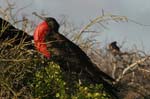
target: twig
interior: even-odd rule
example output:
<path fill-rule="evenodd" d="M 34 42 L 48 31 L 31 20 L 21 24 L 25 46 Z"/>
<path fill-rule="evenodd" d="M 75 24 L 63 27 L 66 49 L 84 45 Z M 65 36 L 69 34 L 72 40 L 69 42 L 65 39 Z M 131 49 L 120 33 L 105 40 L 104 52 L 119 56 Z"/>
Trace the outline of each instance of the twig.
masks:
<path fill-rule="evenodd" d="M 126 68 L 124 70 L 122 74 L 125 75 L 126 72 L 130 69 L 134 67 L 136 66 L 134 65 L 136 65 L 143 62 L 149 58 L 150 57 L 145 57 L 141 59 L 132 64 Z"/>
<path fill-rule="evenodd" d="M 138 25 L 145 26 L 150 26 L 149 24 L 143 24 L 134 20 L 130 19 L 128 19 L 129 21 Z"/>
<path fill-rule="evenodd" d="M 84 31 L 96 23 L 97 23 L 100 22 L 98 23 L 107 21 L 111 20 L 113 20 L 117 21 L 115 20 L 120 21 L 126 20 L 127 22 L 127 17 L 123 16 L 112 15 L 110 14 L 104 14 L 106 15 L 99 16 L 94 19 L 89 22 L 91 23 L 89 23 L 80 30 L 76 38 L 77 38 L 77 40 L 80 38 Z"/>
<path fill-rule="evenodd" d="M 133 63 L 123 70 L 122 74 L 120 75 L 116 81 L 117 81 L 117 82 L 121 80 L 126 73 L 130 70 L 132 69 L 130 68 L 134 68 L 136 65 L 141 63 L 147 60 L 148 59 L 150 59 L 150 56 L 148 56 L 143 58 L 139 60 L 138 60 L 134 63 Z"/>
<path fill-rule="evenodd" d="M 115 77 L 116 69 L 117 69 L 116 62 L 113 62 L 113 63 L 112 76 L 113 78 L 117 78 Z"/>
<path fill-rule="evenodd" d="M 150 70 L 146 70 L 146 69 L 139 68 L 139 70 L 149 73 L 150 73 Z"/>
<path fill-rule="evenodd" d="M 1 84 L 8 88 L 12 93 L 14 96 L 17 96 L 16 92 L 11 88 L 10 87 L 8 84 L 2 81 Z"/>
<path fill-rule="evenodd" d="M 27 61 L 31 61 L 31 59 L 0 59 L 0 61 L 7 62 L 18 62 Z"/>

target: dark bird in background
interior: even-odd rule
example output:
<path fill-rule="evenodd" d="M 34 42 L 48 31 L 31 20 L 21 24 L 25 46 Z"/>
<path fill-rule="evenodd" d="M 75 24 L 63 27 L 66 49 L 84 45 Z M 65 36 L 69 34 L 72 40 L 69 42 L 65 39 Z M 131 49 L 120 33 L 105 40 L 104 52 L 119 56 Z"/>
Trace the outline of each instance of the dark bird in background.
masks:
<path fill-rule="evenodd" d="M 117 42 L 115 41 L 114 41 L 110 43 L 109 46 L 109 50 L 114 56 L 122 54 L 121 53 L 120 48 L 117 46 Z"/>
<path fill-rule="evenodd" d="M 12 40 L 11 44 L 14 46 L 14 45 L 18 45 L 22 42 L 27 44 L 26 47 L 30 49 L 33 49 L 34 47 L 32 44 L 33 36 L 28 35 L 27 33 L 19 29 L 15 28 L 12 24 L 5 20 L 1 18 L 0 19 L 0 42 L 2 42 L 6 40 Z"/>
<path fill-rule="evenodd" d="M 77 73 L 80 76 L 85 76 L 89 78 L 93 83 L 101 83 L 103 84 L 105 89 L 112 94 L 117 97 L 115 92 L 112 90 L 116 89 L 114 88 L 112 82 L 115 81 L 114 79 L 102 71 L 94 64 L 92 62 L 90 59 L 81 48 L 68 39 L 66 37 L 59 33 L 59 24 L 55 19 L 51 17 L 46 17 L 48 18 L 41 18 L 45 20 L 39 24 L 35 30 L 34 34 L 34 38 L 35 46 L 39 52 L 43 54 L 45 57 L 50 58 L 54 58 L 54 61 L 59 64 L 62 70 L 64 71 L 68 71 Z"/>

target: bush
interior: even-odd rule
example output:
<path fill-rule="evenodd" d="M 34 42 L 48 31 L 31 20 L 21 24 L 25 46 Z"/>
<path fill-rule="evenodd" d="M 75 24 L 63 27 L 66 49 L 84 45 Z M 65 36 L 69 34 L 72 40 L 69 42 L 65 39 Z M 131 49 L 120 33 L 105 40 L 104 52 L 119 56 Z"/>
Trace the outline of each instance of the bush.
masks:
<path fill-rule="evenodd" d="M 81 83 L 79 78 L 78 78 L 77 74 L 68 72 L 62 72 L 59 65 L 58 65 L 50 60 L 41 57 L 36 51 L 32 50 L 25 49 L 23 45 L 20 45 L 12 47 L 11 44 L 6 45 L 6 44 L 5 40 L 0 46 L 0 75 L 0 97 L 6 98 L 14 98 L 18 99 L 22 98 L 26 98 L 51 99 L 91 99 L 95 98 L 100 99 L 107 99 L 110 97 L 106 92 L 102 91 L 103 87 L 101 84 L 97 85 L 95 85 L 88 83 Z"/>
<path fill-rule="evenodd" d="M 30 86 L 31 86 L 32 91 L 32 95 L 36 98 L 51 99 L 49 98 L 54 99 L 56 98 L 61 99 L 96 99 L 94 98 L 101 99 L 107 99 L 110 97 L 106 93 L 100 92 L 102 90 L 103 86 L 101 84 L 97 85 L 89 84 L 91 85 L 84 85 L 77 82 L 77 78 L 76 76 L 72 74 L 75 77 L 70 77 L 73 79 L 68 82 L 67 76 L 68 76 L 67 74 L 62 72 L 60 69 L 59 65 L 56 64 L 52 62 L 49 62 L 48 66 L 35 73 L 35 77 L 33 81 Z M 68 78 L 70 79 L 69 76 Z"/>

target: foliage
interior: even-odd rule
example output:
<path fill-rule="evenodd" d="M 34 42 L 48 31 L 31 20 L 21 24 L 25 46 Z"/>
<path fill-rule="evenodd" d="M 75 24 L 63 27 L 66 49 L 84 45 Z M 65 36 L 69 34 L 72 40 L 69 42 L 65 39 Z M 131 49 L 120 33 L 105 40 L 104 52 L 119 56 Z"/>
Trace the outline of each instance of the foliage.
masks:
<path fill-rule="evenodd" d="M 22 46 L 18 46 L 10 47 L 11 43 L 7 46 L 3 46 L 5 45 L 7 41 L 4 41 L 0 46 L 0 53 L 1 51 L 0 58 L 0 97 L 7 98 L 13 98 L 18 99 L 23 98 L 54 99 L 91 99 L 95 98 L 100 99 L 109 99 L 109 95 L 103 91 L 103 87 L 102 84 L 96 85 L 91 84 L 87 83 L 81 83 L 80 80 L 77 75 L 69 72 L 62 72 L 59 65 L 58 65 L 51 60 L 48 60 L 40 56 L 36 51 L 32 50 L 25 49 L 23 45 Z"/>
<path fill-rule="evenodd" d="M 33 83 L 31 83 L 31 88 L 32 86 L 33 93 L 32 93 L 34 97 L 36 97 L 46 99 L 52 98 L 53 99 L 57 98 L 62 99 L 96 99 L 94 98 L 101 99 L 108 99 L 109 97 L 109 95 L 105 93 L 99 91 L 103 90 L 102 89 L 102 85 L 101 84 L 97 85 L 89 84 L 91 85 L 82 85 L 76 82 L 76 80 L 77 78 L 72 79 L 70 82 L 68 82 L 63 79 L 65 76 L 65 79 L 67 75 L 64 74 L 66 73 L 61 72 L 59 65 L 56 64 L 52 62 L 50 62 L 48 66 L 39 71 L 35 73 L 35 77 L 33 81 Z M 70 87 L 68 87 L 69 83 L 73 83 L 74 82 Z M 69 89 L 74 88 L 72 91 Z"/>
<path fill-rule="evenodd" d="M 47 60 L 42 57 L 34 50 L 30 50 L 26 49 L 22 43 L 16 46 L 12 46 L 11 43 L 15 39 L 10 39 L 2 42 L 0 40 L 0 98 L 9 99 L 32 99 L 34 98 L 39 99 L 43 98 L 43 99 L 47 98 L 65 99 L 110 99 L 110 95 L 103 91 L 103 87 L 101 84 L 97 85 L 86 83 L 81 83 L 76 74 L 69 73 L 65 73 L 61 71 L 59 66 L 51 60 Z M 150 62 L 150 57 L 145 53 L 136 49 L 132 49 L 125 52 L 122 51 L 122 55 L 113 56 L 107 49 L 99 48 L 99 43 L 96 39 L 101 33 L 101 31 L 97 31 L 93 26 L 98 25 L 98 29 L 107 28 L 108 21 L 125 22 L 132 21 L 124 16 L 122 16 L 107 14 L 102 13 L 102 16 L 99 16 L 92 20 L 83 28 L 79 27 L 78 28 L 74 27 L 72 23 L 68 23 L 67 20 L 61 20 L 63 24 L 61 24 L 62 29 L 62 33 L 66 36 L 71 40 L 77 44 L 85 51 L 95 64 L 107 73 L 116 79 L 117 79 L 116 85 L 120 90 L 119 94 L 121 99 L 133 99 L 137 98 L 142 99 L 150 99 L 150 86 L 149 84 L 150 80 L 149 75 L 150 77 L 150 68 L 149 70 Z M 22 20 L 18 20 L 17 16 L 22 10 L 28 6 L 22 7 L 24 8 L 18 9 L 15 13 L 14 4 L 7 1 L 9 0 L 5 0 L 8 5 L 4 8 L 0 7 L 0 16 L 12 23 L 13 25 L 21 27 L 20 26 L 22 22 L 22 30 L 27 31 L 27 34 L 31 32 L 35 26 L 35 21 L 29 20 L 26 16 L 22 15 Z M 138 24 L 137 22 L 131 22 Z"/>

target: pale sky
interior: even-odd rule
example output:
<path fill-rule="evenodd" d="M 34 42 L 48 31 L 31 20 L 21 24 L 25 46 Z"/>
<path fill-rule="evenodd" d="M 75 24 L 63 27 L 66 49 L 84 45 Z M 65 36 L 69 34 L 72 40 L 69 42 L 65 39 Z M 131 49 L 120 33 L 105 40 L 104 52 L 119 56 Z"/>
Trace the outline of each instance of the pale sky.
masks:
<path fill-rule="evenodd" d="M 11 1 L 15 1 L 16 3 L 16 7 L 19 8 L 30 4 L 30 6 L 21 12 L 20 15 L 24 13 L 25 13 L 31 17 L 33 11 L 39 12 L 43 11 L 47 13 L 50 16 L 57 18 L 62 15 L 66 15 L 71 22 L 72 22 L 77 26 L 82 24 L 83 26 L 87 24 L 90 20 L 102 14 L 101 13 L 102 9 L 104 9 L 105 13 L 109 13 L 117 15 L 127 16 L 127 17 L 143 24 L 147 24 L 150 25 L 150 0 L 9 0 Z M 126 23 L 112 23 L 106 26 L 110 29 L 102 31 L 105 33 L 101 34 L 100 41 L 103 43 L 114 41 L 114 40 L 119 42 L 120 45 L 123 41 L 126 41 L 125 46 L 128 46 L 129 49 L 133 47 L 134 43 L 138 48 L 143 50 L 143 45 L 145 50 L 150 53 L 150 44 L 149 46 L 150 38 L 149 40 L 150 34 L 150 26 L 141 26 L 130 22 Z M 4 5 L 4 0 L 0 0 L 0 6 Z"/>

